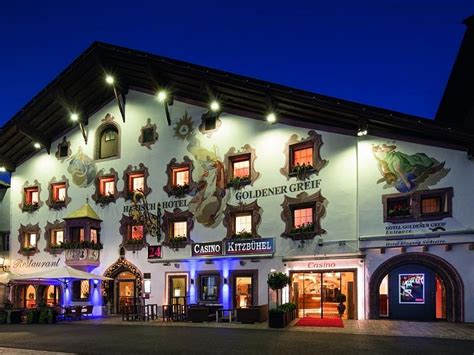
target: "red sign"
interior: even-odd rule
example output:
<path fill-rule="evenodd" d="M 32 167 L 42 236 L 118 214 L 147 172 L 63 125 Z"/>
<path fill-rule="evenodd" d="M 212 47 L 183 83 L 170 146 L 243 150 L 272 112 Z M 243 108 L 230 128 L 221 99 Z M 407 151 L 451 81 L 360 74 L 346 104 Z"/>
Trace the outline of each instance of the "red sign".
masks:
<path fill-rule="evenodd" d="M 148 259 L 161 259 L 162 257 L 162 250 L 161 245 L 158 245 L 154 246 L 150 245 L 149 247 L 148 245 Z"/>

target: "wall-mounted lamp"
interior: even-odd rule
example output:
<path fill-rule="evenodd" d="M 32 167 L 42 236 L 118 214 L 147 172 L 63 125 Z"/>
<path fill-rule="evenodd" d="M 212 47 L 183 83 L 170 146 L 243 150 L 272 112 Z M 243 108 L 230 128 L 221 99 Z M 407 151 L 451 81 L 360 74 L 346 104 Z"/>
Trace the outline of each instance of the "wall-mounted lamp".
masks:
<path fill-rule="evenodd" d="M 191 285 L 194 285 L 194 280 L 192 277 L 190 281 Z"/>
<path fill-rule="evenodd" d="M 98 284 L 99 284 L 99 280 L 95 279 L 93 281 L 94 288 L 97 288 Z"/>
<path fill-rule="evenodd" d="M 357 136 L 362 137 L 362 136 L 366 136 L 368 133 L 368 124 L 366 120 L 362 119 L 360 121 L 359 119 L 358 127 Z"/>
<path fill-rule="evenodd" d="M 175 268 L 179 269 L 180 268 L 180 264 L 178 263 L 176 263 L 174 264 Z"/>
<path fill-rule="evenodd" d="M 224 284 L 227 285 L 228 283 L 228 279 L 226 278 L 224 278 Z"/>

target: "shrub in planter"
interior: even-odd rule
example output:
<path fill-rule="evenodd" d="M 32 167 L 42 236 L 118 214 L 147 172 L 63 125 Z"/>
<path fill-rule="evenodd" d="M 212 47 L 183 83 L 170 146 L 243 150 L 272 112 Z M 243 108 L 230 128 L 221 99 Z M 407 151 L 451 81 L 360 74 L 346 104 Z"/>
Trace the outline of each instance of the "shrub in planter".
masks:
<path fill-rule="evenodd" d="M 40 312 L 37 310 L 30 310 L 29 312 L 28 310 L 26 321 L 27 324 L 31 324 L 38 323 L 39 321 L 40 316 Z"/>
<path fill-rule="evenodd" d="M 270 309 L 269 312 L 269 327 L 274 328 L 283 328 L 287 325 L 286 312 L 281 309 L 277 308 L 275 309 Z"/>
<path fill-rule="evenodd" d="M 16 324 L 21 323 L 21 311 L 17 310 L 7 310 L 6 313 L 7 314 L 6 321 L 7 324 Z"/>
<path fill-rule="evenodd" d="M 39 321 L 40 324 L 51 324 L 56 323 L 56 320 L 57 316 L 55 311 L 51 308 L 44 307 L 38 312 L 40 312 Z"/>

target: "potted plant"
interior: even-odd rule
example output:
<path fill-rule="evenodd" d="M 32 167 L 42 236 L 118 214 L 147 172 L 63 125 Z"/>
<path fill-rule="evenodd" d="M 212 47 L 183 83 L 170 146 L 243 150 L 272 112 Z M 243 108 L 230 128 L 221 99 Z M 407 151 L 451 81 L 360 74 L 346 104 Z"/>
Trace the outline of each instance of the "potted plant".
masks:
<path fill-rule="evenodd" d="M 244 230 L 243 231 L 233 234 L 232 239 L 251 239 L 253 238 L 253 234 L 250 232 L 248 232 Z"/>
<path fill-rule="evenodd" d="M 177 251 L 179 248 L 183 248 L 187 245 L 188 239 L 186 236 L 173 236 L 175 237 L 171 237 L 169 241 L 169 245 L 175 250 Z"/>
<path fill-rule="evenodd" d="M 314 238 L 315 233 L 314 230 L 315 225 L 311 222 L 309 222 L 296 227 L 292 228 L 289 234 L 290 238 L 294 240 L 303 240 L 310 239 Z"/>
<path fill-rule="evenodd" d="M 109 192 L 107 195 L 101 195 L 98 197 L 96 202 L 102 206 L 103 207 L 109 204 L 110 203 L 115 201 L 115 195 Z"/>
<path fill-rule="evenodd" d="M 300 180 L 304 180 L 309 179 L 310 175 L 314 170 L 314 168 L 311 164 L 307 163 L 309 164 L 303 163 L 301 166 L 298 162 L 297 165 L 293 167 L 292 174 L 296 175 L 297 179 Z"/>
<path fill-rule="evenodd" d="M 269 311 L 269 327 L 275 328 L 282 327 L 286 326 L 287 316 L 285 310 L 278 307 L 281 296 L 281 290 L 291 282 L 289 276 L 284 273 L 280 272 L 276 272 L 269 274 L 267 282 L 268 286 L 273 290 L 276 291 L 277 301 L 277 308 Z"/>
<path fill-rule="evenodd" d="M 342 318 L 343 315 L 346 309 L 346 307 L 344 304 L 345 301 L 346 303 L 346 296 L 343 294 L 341 293 L 336 296 L 336 302 L 338 302 L 337 309 L 340 317 Z"/>
<path fill-rule="evenodd" d="M 182 198 L 183 197 L 189 192 L 190 186 L 190 185 L 186 183 L 182 185 L 172 185 L 170 190 L 171 194 L 178 198 Z"/>
<path fill-rule="evenodd" d="M 237 176 L 235 177 L 230 178 L 227 184 L 227 187 L 230 187 L 236 190 L 238 190 L 250 182 L 250 176 L 246 176 L 240 177 Z"/>
<path fill-rule="evenodd" d="M 25 212 L 31 212 L 29 213 L 36 211 L 39 207 L 39 203 L 37 202 L 26 202 L 23 204 L 22 211 Z"/>

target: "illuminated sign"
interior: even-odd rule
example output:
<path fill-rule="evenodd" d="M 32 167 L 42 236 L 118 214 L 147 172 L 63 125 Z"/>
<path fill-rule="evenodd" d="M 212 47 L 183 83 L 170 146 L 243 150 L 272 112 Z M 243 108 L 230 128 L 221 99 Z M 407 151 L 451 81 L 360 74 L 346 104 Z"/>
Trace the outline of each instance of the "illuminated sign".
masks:
<path fill-rule="evenodd" d="M 243 255 L 248 254 L 257 255 L 264 254 L 262 255 L 274 254 L 274 238 L 257 238 L 259 239 L 241 240 L 229 240 L 225 241 L 225 251 L 226 255 Z"/>
<path fill-rule="evenodd" d="M 192 243 L 192 256 L 218 256 L 223 255 L 223 253 L 222 242 L 218 242 L 196 243 Z"/>
<path fill-rule="evenodd" d="M 424 283 L 424 273 L 417 273 L 415 274 L 399 274 L 399 304 L 425 304 Z"/>
<path fill-rule="evenodd" d="M 148 259 L 161 259 L 162 257 L 162 249 L 161 245 L 158 245 L 154 246 L 150 245 L 149 247 L 148 245 Z"/>

